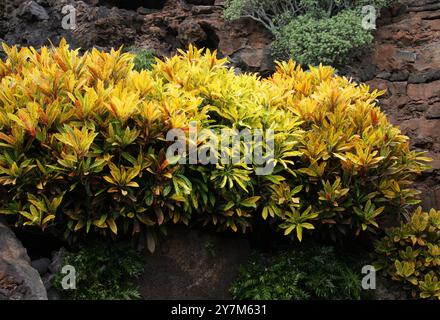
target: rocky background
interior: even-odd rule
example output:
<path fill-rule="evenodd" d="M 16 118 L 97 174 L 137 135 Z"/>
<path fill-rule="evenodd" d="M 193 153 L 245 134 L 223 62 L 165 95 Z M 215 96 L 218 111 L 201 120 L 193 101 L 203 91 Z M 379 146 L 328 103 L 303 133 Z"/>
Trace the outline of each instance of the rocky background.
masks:
<path fill-rule="evenodd" d="M 224 0 L 88 0 L 80 1 L 58 0 L 0 0 L 0 40 L 12 44 L 40 46 L 58 42 L 64 36 L 73 47 L 88 49 L 94 46 L 103 49 L 124 45 L 154 49 L 158 55 L 165 56 L 170 55 L 192 43 L 198 46 L 218 50 L 219 55 L 229 57 L 234 66 L 244 71 L 255 71 L 267 76 L 273 68 L 269 46 L 272 40 L 270 35 L 264 28 L 249 20 L 244 19 L 233 23 L 225 22 L 222 16 Z M 428 151 L 427 155 L 434 159 L 431 170 L 423 175 L 416 183 L 422 192 L 423 205 L 426 210 L 432 207 L 440 209 L 440 0 L 401 0 L 399 4 L 384 10 L 378 23 L 374 45 L 370 52 L 350 65 L 339 68 L 340 73 L 368 83 L 374 88 L 388 91 L 380 103 L 392 122 L 397 125 L 410 137 L 413 147 L 421 151 Z M 152 290 L 147 285 L 142 289 L 145 297 L 158 298 L 152 293 L 170 293 L 177 297 L 191 288 L 195 290 L 189 298 L 200 297 L 227 297 L 227 285 L 219 286 L 223 293 L 208 291 L 214 289 L 209 283 L 220 283 L 222 272 L 230 281 L 230 269 L 223 258 L 216 266 L 204 247 L 195 245 L 197 253 L 184 255 L 175 253 L 185 249 L 172 237 L 159 251 L 158 255 L 149 262 L 154 268 L 165 271 L 162 283 L 160 276 L 152 279 L 146 275 L 141 281 L 159 287 L 164 287 L 162 291 Z M 31 262 L 24 249 L 11 232 L 0 221 L 0 299 L 47 298 L 46 292 L 37 271 L 41 274 L 50 294 L 50 283 L 59 255 L 55 253 L 51 260 L 44 257 Z M 62 8 L 70 3 L 77 9 L 77 28 L 72 31 L 61 28 Z M 246 245 L 232 243 L 222 249 L 238 269 L 240 257 L 246 255 Z M 166 275 L 166 269 L 179 266 L 182 279 L 174 283 Z M 204 243 L 199 237 L 188 233 L 189 242 Z M 201 284 L 192 285 L 199 274 L 203 275 Z M 11 265 L 11 259 L 16 259 L 18 263 Z M 198 262 L 207 260 L 203 266 Z"/>
<path fill-rule="evenodd" d="M 352 65 L 353 72 L 359 76 L 360 80 L 365 81 L 374 88 L 388 91 L 381 103 L 381 107 L 387 114 L 393 123 L 400 126 L 403 132 L 410 137 L 413 147 L 421 151 L 428 151 L 427 155 L 433 159 L 431 165 L 433 169 L 425 174 L 418 182 L 418 187 L 422 192 L 423 206 L 426 210 L 433 207 L 440 210 L 440 0 L 402 0 L 400 5 L 394 6 L 384 13 L 377 31 L 375 46 L 369 55 L 363 58 L 359 65 Z"/>
<path fill-rule="evenodd" d="M 212 49 L 218 49 L 220 54 L 230 57 L 237 66 L 249 71 L 267 72 L 273 67 L 268 46 L 271 41 L 270 33 L 253 21 L 241 21 L 234 23 L 226 23 L 223 18 L 223 0 L 134 0 L 130 1 L 120 0 L 87 0 L 81 1 L 59 0 L 2 0 L 0 7 L 0 37 L 8 43 L 39 46 L 49 43 L 48 38 L 55 44 L 64 36 L 72 46 L 87 49 L 94 46 L 104 48 L 117 47 L 121 45 L 143 47 L 154 49 L 158 55 L 169 55 L 175 52 L 177 48 L 185 48 L 191 43 Z M 63 30 L 61 23 L 63 17 L 62 8 L 69 3 L 75 7 L 77 17 L 75 30 Z"/>

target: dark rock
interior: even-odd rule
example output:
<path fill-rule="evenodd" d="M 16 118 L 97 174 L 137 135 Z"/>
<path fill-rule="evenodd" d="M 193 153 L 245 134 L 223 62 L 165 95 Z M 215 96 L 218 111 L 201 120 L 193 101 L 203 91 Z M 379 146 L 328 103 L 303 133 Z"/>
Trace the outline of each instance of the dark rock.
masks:
<path fill-rule="evenodd" d="M 34 260 L 31 262 L 31 266 L 38 271 L 40 275 L 44 275 L 48 270 L 49 264 L 51 263 L 50 259 L 46 258 L 39 258 L 41 259 Z"/>
<path fill-rule="evenodd" d="M 43 283 L 47 291 L 49 291 L 53 286 L 53 282 L 57 274 L 47 273 L 42 278 Z"/>
<path fill-rule="evenodd" d="M 155 11 L 154 9 L 147 8 L 143 7 L 139 7 L 137 10 L 137 13 L 141 15 L 146 15 L 151 13 Z"/>
<path fill-rule="evenodd" d="M 438 185 L 434 185 L 427 188 L 425 186 L 421 186 L 420 190 L 422 191 L 421 198 L 422 202 L 421 203 L 422 206 L 425 211 L 429 211 L 432 208 L 436 208 L 434 209 L 440 210 L 440 188 Z"/>
<path fill-rule="evenodd" d="M 47 12 L 44 7 L 43 7 L 34 1 L 25 1 L 19 10 L 19 15 L 28 20 L 48 20 L 49 16 Z"/>
<path fill-rule="evenodd" d="M 408 83 L 415 83 L 413 84 L 420 83 L 425 83 L 435 81 L 440 79 L 440 70 L 430 70 L 425 72 L 419 73 L 411 74 L 408 79 Z"/>
<path fill-rule="evenodd" d="M 215 0 L 214 5 L 217 6 L 225 6 L 227 2 L 227 0 Z"/>
<path fill-rule="evenodd" d="M 391 81 L 396 82 L 407 81 L 410 75 L 408 70 L 403 70 L 396 72 L 392 73 L 388 79 Z"/>
<path fill-rule="evenodd" d="M 255 72 L 259 71 L 261 74 L 266 75 L 274 68 L 274 62 L 269 49 L 256 50 L 252 48 L 243 48 L 237 52 L 234 56 L 237 66 L 243 70 L 249 72 Z"/>
<path fill-rule="evenodd" d="M 249 255 L 249 247 L 248 242 L 244 240 L 199 232 L 185 228 L 176 228 L 170 232 L 169 236 L 156 250 L 154 254 L 146 253 L 145 273 L 137 280 L 143 299 L 229 299 L 229 285 L 234 281 L 238 273 L 240 265 L 246 263 Z"/>
<path fill-rule="evenodd" d="M 210 6 L 215 4 L 215 0 L 185 0 L 185 2 L 190 4 L 197 5 L 201 5 Z"/>
<path fill-rule="evenodd" d="M 98 0 L 96 5 L 105 6 L 106 6 L 110 8 L 114 7 L 127 10 L 131 10 L 135 11 L 137 8 L 141 7 L 145 7 L 151 9 L 161 9 L 165 6 L 166 0 L 129 0 L 131 1 L 123 0 Z"/>
<path fill-rule="evenodd" d="M 5 52 L 3 50 L 2 44 L 4 41 L 4 40 L 0 38 L 0 60 L 3 60 L 5 57 Z"/>
<path fill-rule="evenodd" d="M 421 103 L 423 104 L 417 104 L 409 105 L 407 106 L 410 111 L 413 112 L 424 112 L 428 109 L 428 105 Z"/>
<path fill-rule="evenodd" d="M 178 30 L 178 34 L 177 38 L 185 47 L 189 44 L 195 44 L 199 46 L 207 41 L 208 37 L 207 35 L 199 23 L 195 20 L 191 18 L 188 18 L 179 25 Z"/>
<path fill-rule="evenodd" d="M 52 261 L 48 267 L 49 271 L 53 274 L 56 274 L 62 267 L 64 262 L 64 258 L 66 250 L 63 248 L 62 248 L 58 251 L 53 252 L 52 257 Z"/>
<path fill-rule="evenodd" d="M 389 80 L 391 77 L 391 73 L 384 71 L 385 72 L 380 72 L 376 77 L 380 79 L 382 79 Z"/>
<path fill-rule="evenodd" d="M 47 293 L 48 297 L 48 300 L 60 300 L 61 298 L 57 291 L 53 288 L 52 288 L 50 289 L 49 289 Z"/>
<path fill-rule="evenodd" d="M 37 271 L 30 264 L 30 260 L 24 248 L 9 228 L 4 224 L 0 222 L 0 300 L 47 300 L 47 294 L 42 281 Z"/>
<path fill-rule="evenodd" d="M 426 118 L 431 119 L 440 119 L 440 104 L 435 104 L 430 106 L 426 113 Z"/>
<path fill-rule="evenodd" d="M 406 293 L 399 284 L 391 280 L 380 275 L 378 275 L 376 279 L 376 290 L 374 290 L 374 298 L 377 300 L 407 300 L 408 298 Z"/>

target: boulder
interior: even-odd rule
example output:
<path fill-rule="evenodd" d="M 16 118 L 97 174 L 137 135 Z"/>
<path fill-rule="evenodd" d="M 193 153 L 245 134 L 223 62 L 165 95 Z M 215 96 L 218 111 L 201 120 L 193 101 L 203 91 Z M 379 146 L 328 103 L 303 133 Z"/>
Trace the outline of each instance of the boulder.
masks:
<path fill-rule="evenodd" d="M 145 253 L 145 270 L 142 276 L 138 279 L 138 283 L 142 297 L 148 300 L 153 299 L 230 299 L 229 287 L 238 275 L 240 265 L 246 263 L 249 255 L 249 245 L 247 241 L 242 239 L 206 233 L 186 228 L 177 228 L 171 230 L 168 237 L 159 245 L 154 254 Z"/>
<path fill-rule="evenodd" d="M 0 221 L 0 300 L 47 300 L 47 296 L 45 288 L 38 272 L 38 271 L 31 267 L 30 260 L 25 249 L 9 228 L 5 224 Z"/>

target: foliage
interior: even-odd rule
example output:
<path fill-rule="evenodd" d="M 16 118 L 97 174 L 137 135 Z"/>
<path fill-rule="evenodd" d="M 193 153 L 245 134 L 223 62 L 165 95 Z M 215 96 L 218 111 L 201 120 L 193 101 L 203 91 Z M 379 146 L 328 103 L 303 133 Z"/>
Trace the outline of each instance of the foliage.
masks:
<path fill-rule="evenodd" d="M 304 65 L 315 65 L 320 63 L 341 65 L 345 63 L 354 56 L 359 54 L 363 50 L 373 41 L 373 36 L 370 31 L 362 28 L 362 16 L 356 11 L 350 10 L 346 10 L 335 16 L 331 17 L 316 18 L 309 15 L 303 15 L 293 20 L 286 25 L 278 29 L 275 33 L 275 39 L 271 46 L 275 56 L 285 58 L 292 58 Z"/>
<path fill-rule="evenodd" d="M 255 255 L 247 266 L 241 268 L 239 278 L 232 286 L 230 291 L 234 299 L 267 300 L 281 300 L 332 299 L 361 299 L 361 272 L 356 270 L 344 260 L 337 256 L 333 247 L 313 246 L 308 245 L 291 251 L 278 253 L 274 257 L 266 258 L 261 255 Z"/>
<path fill-rule="evenodd" d="M 250 18 L 260 23 L 268 29 L 273 32 L 282 24 L 284 19 L 290 19 L 307 14 L 320 15 L 324 13 L 330 16 L 334 15 L 345 9 L 353 7 L 355 5 L 360 5 L 359 1 L 321 0 L 277 0 L 273 1 L 265 0 L 229 0 L 226 5 L 224 15 L 227 20 L 235 20 L 243 17 Z M 373 4 L 371 2 L 367 4 Z"/>
<path fill-rule="evenodd" d="M 435 298 L 440 299 L 440 212 L 433 209 L 429 212 L 422 212 L 422 208 L 419 207 L 413 214 L 408 222 L 403 224 L 399 227 L 390 229 L 385 237 L 376 243 L 376 252 L 379 257 L 377 264 L 379 268 L 383 268 L 385 272 L 395 280 L 403 283 L 407 289 L 409 289 L 414 297 L 419 296 L 422 298 Z"/>
<path fill-rule="evenodd" d="M 7 60 L 0 62 L 0 212 L 8 215 L 16 224 L 61 231 L 70 241 L 94 232 L 106 236 L 145 234 L 149 250 L 154 250 L 157 237 L 168 224 L 197 222 L 217 226 L 219 230 L 245 231 L 251 228 L 254 221 L 261 218 L 301 240 L 305 230 L 317 229 L 335 239 L 341 235 L 376 230 L 386 204 L 400 208 L 417 203 L 417 192 L 411 188 L 412 179 L 427 167 L 420 154 L 409 149 L 408 138 L 390 124 L 375 103 L 381 93 L 334 75 L 333 68 L 320 66 L 305 72 L 292 61 L 280 63 L 272 77 L 263 80 L 252 74 L 235 75 L 234 70 L 225 66 L 226 59 L 216 59 L 216 53 L 192 48 L 164 61 L 157 60 L 151 70 L 133 71 L 133 55 L 113 50 L 109 53 L 93 50 L 81 56 L 63 41 L 58 48 L 6 48 Z M 167 158 L 167 152 L 174 142 L 166 139 L 171 129 L 182 129 L 185 144 L 197 145 L 199 154 L 210 149 L 212 136 L 218 138 L 222 130 L 260 130 L 263 138 L 246 144 L 243 139 L 213 154 L 218 163 L 189 162 L 190 152 Z M 222 157 L 238 149 L 242 156 L 254 155 L 257 145 L 265 150 L 267 163 L 274 166 L 272 174 L 259 175 L 262 164 L 242 157 L 236 162 L 223 162 Z M 211 134 L 192 137 L 188 134 L 194 122 L 199 129 L 210 129 Z M 269 142 L 269 129 L 273 131 L 273 148 Z"/>
<path fill-rule="evenodd" d="M 347 0 L 236 0 L 228 0 L 223 16 L 228 20 L 235 20 L 241 18 L 249 18 L 255 20 L 269 30 L 274 36 L 272 47 L 274 56 L 280 59 L 291 58 L 304 65 L 316 65 L 320 63 L 336 65 L 346 63 L 353 57 L 360 54 L 366 47 L 372 43 L 373 37 L 371 31 L 363 28 L 362 21 L 366 15 L 362 11 L 362 7 L 366 5 L 374 5 L 377 15 L 382 7 L 393 1 L 387 0 L 365 0 L 361 1 Z"/>
<path fill-rule="evenodd" d="M 141 72 L 143 70 L 150 70 L 152 66 L 155 62 L 155 55 L 154 51 L 150 49 L 140 48 L 136 48 L 130 51 L 136 55 L 133 61 L 134 65 L 134 70 Z"/>
<path fill-rule="evenodd" d="M 76 272 L 76 290 L 68 289 L 64 290 L 62 287 L 62 280 L 66 275 L 59 271 L 55 278 L 54 283 L 55 287 L 63 299 L 78 300 L 123 300 L 140 299 L 140 294 L 137 288 L 131 281 L 142 273 L 143 269 L 143 259 L 139 252 L 133 249 L 129 243 L 116 243 L 92 242 L 81 248 L 77 251 L 67 252 L 64 257 L 64 265 L 70 265 L 74 267 Z"/>

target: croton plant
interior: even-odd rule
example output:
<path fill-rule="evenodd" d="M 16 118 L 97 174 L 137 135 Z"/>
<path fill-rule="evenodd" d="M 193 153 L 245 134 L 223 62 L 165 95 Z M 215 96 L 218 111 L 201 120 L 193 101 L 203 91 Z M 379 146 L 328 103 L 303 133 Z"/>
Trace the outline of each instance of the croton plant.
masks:
<path fill-rule="evenodd" d="M 377 98 L 383 93 L 336 75 L 334 69 L 325 66 L 313 67 L 306 71 L 291 61 L 278 63 L 275 74 L 265 80 L 254 74 L 238 74 L 213 52 L 191 48 L 165 60 L 157 59 L 151 70 L 134 71 L 133 66 L 134 55 L 120 51 L 102 52 L 95 49 L 84 54 L 71 50 L 64 40 L 56 47 L 36 49 L 3 46 L 7 56 L 0 64 L 0 211 L 16 224 L 56 230 L 71 240 L 92 232 L 109 235 L 145 233 L 152 251 L 158 234 L 166 225 L 180 223 L 198 223 L 216 225 L 220 230 L 247 231 L 257 219 L 263 219 L 286 234 L 301 240 L 305 229 L 309 232 L 320 232 L 336 237 L 342 234 L 372 231 L 379 227 L 380 218 L 391 213 L 384 208 L 388 205 L 400 208 L 417 203 L 417 192 L 410 187 L 414 177 L 425 169 L 427 159 L 409 148 L 408 138 L 389 122 L 376 105 Z M 173 142 L 166 138 L 172 128 L 188 132 L 191 122 L 218 135 L 224 129 L 272 131 L 274 143 L 271 174 L 257 175 L 258 164 L 252 161 L 233 163 L 185 164 L 167 157 L 167 150 Z M 258 142 L 248 145 L 240 141 L 239 146 L 242 153 L 251 152 Z M 194 142 L 200 150 L 209 142 L 202 134 Z M 230 146 L 221 152 L 232 152 Z"/>

